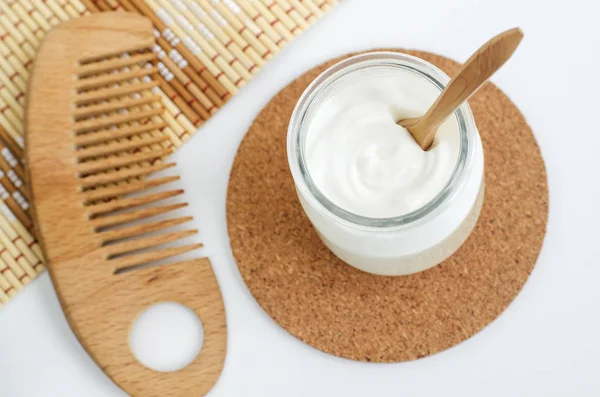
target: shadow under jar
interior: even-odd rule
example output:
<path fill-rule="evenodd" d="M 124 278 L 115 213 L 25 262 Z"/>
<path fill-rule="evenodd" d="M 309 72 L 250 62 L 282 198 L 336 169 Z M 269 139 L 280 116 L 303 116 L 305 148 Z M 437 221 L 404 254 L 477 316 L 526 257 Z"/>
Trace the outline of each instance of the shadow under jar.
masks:
<path fill-rule="evenodd" d="M 473 229 L 481 209 L 484 193 L 484 165 L 482 144 L 470 107 L 466 102 L 442 124 L 430 151 L 438 150 L 435 145 L 445 145 L 443 136 L 453 133 L 454 157 L 443 155 L 444 163 L 433 163 L 438 169 L 421 175 L 410 175 L 410 166 L 390 175 L 390 179 L 367 178 L 362 182 L 355 174 L 355 158 L 347 164 L 311 164 L 313 145 L 321 139 L 329 139 L 320 149 L 332 161 L 347 142 L 363 142 L 367 148 L 370 139 L 380 139 L 367 125 L 359 132 L 363 138 L 353 137 L 353 131 L 361 128 L 361 114 L 370 118 L 370 110 L 382 111 L 387 128 L 396 128 L 395 120 L 423 115 L 451 79 L 440 70 L 424 60 L 404 54 L 388 52 L 374 52 L 351 57 L 329 68 L 314 80 L 298 101 L 289 124 L 287 140 L 288 161 L 302 207 L 326 246 L 343 261 L 366 272 L 383 275 L 405 275 L 425 270 L 440 263 L 454 253 L 464 242 Z M 387 182 L 399 180 L 404 176 L 416 180 L 405 198 L 401 189 L 392 199 L 398 199 L 398 207 L 394 209 L 394 200 L 379 205 L 376 199 L 370 200 L 368 195 L 354 194 L 345 185 L 351 183 L 375 185 L 373 189 L 388 189 Z M 402 149 L 384 145 L 383 150 L 391 161 L 404 161 Z M 336 124 L 336 114 L 347 103 L 354 107 L 342 127 Z M 333 194 L 328 183 L 341 186 L 349 192 L 343 200 Z M 403 92 L 406 104 L 386 95 L 394 90 Z M 331 140 L 328 128 L 341 128 L 337 138 Z M 437 176 L 437 183 L 429 179 L 428 174 Z"/>

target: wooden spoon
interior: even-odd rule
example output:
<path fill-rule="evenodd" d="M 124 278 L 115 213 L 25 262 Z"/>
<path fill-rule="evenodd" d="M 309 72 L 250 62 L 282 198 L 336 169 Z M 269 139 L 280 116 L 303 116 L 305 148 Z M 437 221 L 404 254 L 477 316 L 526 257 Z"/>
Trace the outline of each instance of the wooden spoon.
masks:
<path fill-rule="evenodd" d="M 477 50 L 462 66 L 454 76 L 424 116 L 399 120 L 397 124 L 408 129 L 411 134 L 424 151 L 429 149 L 439 126 L 466 100 L 480 88 L 512 55 L 523 37 L 523 32 L 518 28 L 513 28 L 494 37 Z"/>

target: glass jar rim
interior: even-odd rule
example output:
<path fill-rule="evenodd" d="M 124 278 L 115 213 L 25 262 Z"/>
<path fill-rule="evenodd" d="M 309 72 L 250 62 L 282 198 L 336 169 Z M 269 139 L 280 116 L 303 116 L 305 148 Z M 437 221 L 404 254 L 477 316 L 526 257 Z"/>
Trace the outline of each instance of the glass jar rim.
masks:
<path fill-rule="evenodd" d="M 349 74 L 357 71 L 375 67 L 388 67 L 416 73 L 435 85 L 441 92 L 450 79 L 443 71 L 423 59 L 403 53 L 382 51 L 377 51 L 356 55 L 339 62 L 322 72 L 305 90 L 296 104 L 288 126 L 287 147 L 288 161 L 296 186 L 311 205 L 330 218 L 351 227 L 372 230 L 395 230 L 419 224 L 433 218 L 451 203 L 462 189 L 466 181 L 465 173 L 471 166 L 476 148 L 474 144 L 476 127 L 470 107 L 466 101 L 455 111 L 460 137 L 459 155 L 454 169 L 448 181 L 441 191 L 422 207 L 402 215 L 385 218 L 374 218 L 355 214 L 340 207 L 328 199 L 315 184 L 308 170 L 305 159 L 304 142 L 308 128 L 304 128 L 307 115 L 309 114 L 315 101 L 332 83 Z"/>

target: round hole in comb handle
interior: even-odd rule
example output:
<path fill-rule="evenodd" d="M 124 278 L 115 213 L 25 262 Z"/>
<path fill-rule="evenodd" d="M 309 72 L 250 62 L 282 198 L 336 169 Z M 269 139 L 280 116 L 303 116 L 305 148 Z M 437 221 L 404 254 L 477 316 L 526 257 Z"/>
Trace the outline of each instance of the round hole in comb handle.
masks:
<path fill-rule="evenodd" d="M 132 352 L 138 361 L 147 367 L 160 372 L 172 372 L 182 369 L 191 363 L 200 352 L 202 347 L 204 332 L 201 321 L 192 310 L 176 302 L 162 302 L 154 305 L 145 310 L 136 320 L 131 330 L 130 339 L 130 345 Z"/>

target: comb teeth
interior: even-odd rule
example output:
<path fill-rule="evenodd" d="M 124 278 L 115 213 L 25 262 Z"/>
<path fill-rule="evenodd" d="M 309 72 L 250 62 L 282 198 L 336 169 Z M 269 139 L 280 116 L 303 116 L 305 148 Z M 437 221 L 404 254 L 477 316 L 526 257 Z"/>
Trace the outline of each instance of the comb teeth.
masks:
<path fill-rule="evenodd" d="M 128 194 L 137 192 L 160 186 L 174 181 L 179 179 L 178 175 L 154 179 L 149 179 L 141 181 L 133 181 L 129 183 L 115 186 L 104 186 L 97 189 L 88 191 L 84 193 L 84 203 L 92 203 L 100 200 L 111 199 Z"/>
<path fill-rule="evenodd" d="M 107 184 L 130 180 L 136 178 L 149 175 L 175 166 L 175 163 L 158 163 L 153 165 L 149 165 L 121 170 L 110 173 L 98 174 L 86 177 L 82 179 L 82 188 L 87 189 L 92 188 L 97 186 L 100 187 Z M 92 202 L 99 199 L 90 199 L 89 195 L 85 201 Z M 117 192 L 116 196 L 123 194 Z M 105 192 L 103 198 L 107 198 L 106 194 Z"/>
<path fill-rule="evenodd" d="M 158 81 L 151 81 L 149 82 L 143 82 L 135 83 L 125 86 L 112 86 L 108 88 L 104 88 L 94 91 L 85 91 L 79 94 L 76 100 L 76 105 L 81 106 L 108 100 L 113 99 L 119 99 L 138 92 L 151 89 L 158 86 Z"/>
<path fill-rule="evenodd" d="M 128 140 L 120 142 L 99 146 L 90 147 L 80 150 L 77 154 L 77 156 L 80 161 L 95 157 L 108 155 L 128 151 L 132 151 L 134 152 L 146 146 L 152 146 L 150 145 L 161 143 L 168 140 L 168 136 L 161 135 L 157 136 L 144 137 L 134 140 Z"/>
<path fill-rule="evenodd" d="M 119 171 L 123 167 L 134 167 L 138 163 L 153 163 L 166 155 L 171 144 L 161 130 L 166 125 L 158 118 L 163 112 L 161 96 L 152 92 L 159 83 L 151 79 L 158 69 L 151 63 L 157 58 L 150 48 L 140 48 L 129 53 L 121 54 L 112 54 L 106 57 L 93 57 L 81 62 L 75 71 L 77 79 L 75 85 L 77 92 L 74 100 L 75 104 L 72 129 L 75 134 L 76 151 L 75 155 L 79 163 L 77 170 L 80 176 L 84 177 L 83 188 L 99 187 L 102 183 L 119 182 L 143 176 L 145 172 L 138 174 L 124 172 L 115 177 L 97 175 L 109 171 Z"/>
<path fill-rule="evenodd" d="M 183 194 L 183 190 L 179 189 L 141 196 L 123 199 L 96 204 L 88 207 L 88 216 L 92 218 L 100 215 L 127 209 L 135 208 L 141 206 L 152 204 L 162 200 L 177 196 Z"/>
<path fill-rule="evenodd" d="M 126 71 L 119 73 L 114 73 L 91 77 L 81 80 L 79 80 L 76 86 L 79 92 L 83 92 L 86 90 L 100 88 L 119 83 L 134 79 L 142 78 L 146 76 L 150 76 L 158 73 L 158 69 L 155 65 L 150 67 L 145 67 L 130 71 Z"/>
<path fill-rule="evenodd" d="M 156 123 L 149 123 L 137 125 L 125 126 L 121 128 L 101 131 L 97 131 L 93 133 L 75 136 L 75 142 L 77 146 L 82 147 L 95 144 L 103 143 L 117 139 L 128 138 L 156 130 L 161 130 L 167 125 L 163 122 Z"/>
<path fill-rule="evenodd" d="M 168 233 L 155 236 L 143 237 L 132 240 L 124 241 L 111 245 L 107 250 L 108 259 L 113 259 L 123 255 L 141 251 L 145 249 L 162 245 L 189 237 L 198 233 L 197 230 L 185 230 L 176 232 Z"/>
<path fill-rule="evenodd" d="M 83 133 L 108 127 L 121 125 L 125 123 L 136 122 L 143 122 L 152 117 L 160 115 L 162 112 L 162 108 L 153 108 L 153 109 L 137 111 L 125 111 L 119 114 L 108 116 L 103 115 L 99 118 L 80 121 L 75 124 L 74 131 L 77 133 Z"/>
<path fill-rule="evenodd" d="M 167 229 L 191 221 L 193 217 L 180 217 L 173 219 L 151 222 L 144 224 L 125 227 L 118 229 L 100 232 L 103 245 L 117 242 L 117 241 L 150 233 Z"/>
<path fill-rule="evenodd" d="M 145 54 L 137 54 L 130 56 L 127 54 L 108 59 L 103 59 L 99 61 L 90 61 L 82 62 L 82 64 L 76 71 L 77 77 L 80 79 L 108 72 L 114 73 L 119 70 L 127 67 L 131 67 L 136 65 L 140 65 L 144 66 L 148 63 L 157 59 L 155 52 L 150 52 Z"/>
<path fill-rule="evenodd" d="M 147 252 L 120 257 L 118 259 L 114 259 L 112 264 L 115 268 L 115 273 L 122 272 L 128 270 L 132 270 L 146 264 L 169 258 L 175 257 L 180 255 L 202 247 L 202 244 L 190 244 L 192 245 L 187 245 L 176 247 L 165 248 L 150 252 Z"/>
<path fill-rule="evenodd" d="M 187 203 L 180 203 L 176 204 L 146 208 L 129 212 L 118 214 L 113 214 L 95 219 L 92 223 L 94 227 L 97 231 L 100 231 L 110 227 L 119 226 L 128 223 L 152 217 L 179 209 L 187 206 Z"/>
<path fill-rule="evenodd" d="M 134 164 L 150 161 L 153 164 L 173 151 L 170 149 L 162 149 L 160 150 L 154 150 L 146 152 L 131 154 L 125 156 L 101 159 L 97 159 L 79 164 L 78 170 L 81 176 L 86 176 L 98 172 L 116 169 Z"/>
<path fill-rule="evenodd" d="M 168 230 L 191 220 L 191 217 L 175 217 L 171 219 L 152 219 L 169 215 L 185 207 L 187 203 L 162 202 L 183 194 L 183 190 L 171 190 L 143 195 L 144 191 L 162 186 L 180 179 L 176 176 L 140 179 L 171 167 L 173 163 L 163 164 L 161 160 L 171 152 L 169 137 L 161 132 L 165 125 L 158 116 L 163 113 L 162 97 L 155 92 L 159 82 L 152 80 L 158 70 L 154 63 L 156 55 L 144 48 L 134 53 L 115 55 L 105 58 L 98 57 L 81 62 L 76 71 L 77 78 L 75 85 L 76 90 L 72 129 L 74 133 L 76 166 L 79 177 L 81 196 L 90 224 L 99 237 L 108 261 L 117 273 L 174 257 L 200 247 L 199 244 L 159 247 L 168 244 L 172 244 L 195 234 L 195 230 L 172 231 Z"/>
<path fill-rule="evenodd" d="M 94 116 L 102 115 L 110 112 L 114 112 L 123 109 L 131 108 L 139 106 L 151 104 L 160 101 L 160 96 L 156 95 L 152 95 L 152 96 L 130 99 L 120 102 L 116 102 L 102 103 L 85 107 L 77 108 L 74 114 L 76 121 L 79 121 Z"/>

